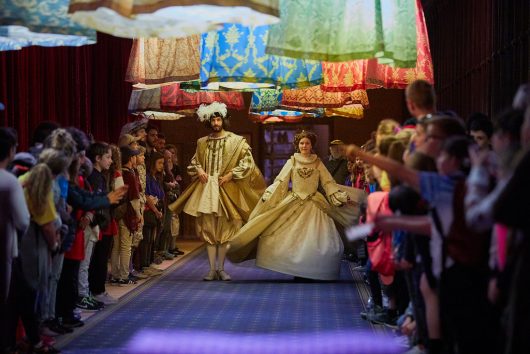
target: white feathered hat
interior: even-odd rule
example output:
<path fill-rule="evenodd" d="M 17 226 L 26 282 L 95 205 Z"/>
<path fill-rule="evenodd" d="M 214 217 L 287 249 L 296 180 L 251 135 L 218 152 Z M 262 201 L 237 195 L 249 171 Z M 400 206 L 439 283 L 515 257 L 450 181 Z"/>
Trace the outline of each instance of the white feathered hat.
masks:
<path fill-rule="evenodd" d="M 216 116 L 220 116 L 226 119 L 227 113 L 227 108 L 226 104 L 216 101 L 210 104 L 203 104 L 197 109 L 198 121 L 203 122 L 209 121 L 211 117 Z"/>

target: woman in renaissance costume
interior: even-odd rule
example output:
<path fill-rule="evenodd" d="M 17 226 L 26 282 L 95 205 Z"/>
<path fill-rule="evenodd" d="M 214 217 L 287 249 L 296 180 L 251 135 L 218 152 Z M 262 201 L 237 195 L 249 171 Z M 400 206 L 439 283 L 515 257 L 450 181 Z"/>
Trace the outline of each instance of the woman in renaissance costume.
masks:
<path fill-rule="evenodd" d="M 321 280 L 337 280 L 340 272 L 340 262 L 343 251 L 343 245 L 335 225 L 335 221 L 345 226 L 356 222 L 359 214 L 359 205 L 365 198 L 364 191 L 336 184 L 328 170 L 312 150 L 316 143 L 316 136 L 313 132 L 303 131 L 295 136 L 295 144 L 296 152 L 286 163 L 272 185 L 268 187 L 250 216 L 249 220 L 231 240 L 228 256 L 231 261 L 236 263 L 256 257 L 256 266 L 299 277 Z M 325 192 L 325 198 L 318 190 L 319 182 Z"/>

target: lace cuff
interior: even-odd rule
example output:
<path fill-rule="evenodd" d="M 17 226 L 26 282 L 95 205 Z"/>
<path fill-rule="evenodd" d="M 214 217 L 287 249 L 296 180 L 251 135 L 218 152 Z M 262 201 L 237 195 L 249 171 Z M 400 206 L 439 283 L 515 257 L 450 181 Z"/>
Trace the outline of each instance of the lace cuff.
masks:
<path fill-rule="evenodd" d="M 348 202 L 348 197 L 346 193 L 340 190 L 328 196 L 330 203 L 335 206 L 341 206 Z"/>

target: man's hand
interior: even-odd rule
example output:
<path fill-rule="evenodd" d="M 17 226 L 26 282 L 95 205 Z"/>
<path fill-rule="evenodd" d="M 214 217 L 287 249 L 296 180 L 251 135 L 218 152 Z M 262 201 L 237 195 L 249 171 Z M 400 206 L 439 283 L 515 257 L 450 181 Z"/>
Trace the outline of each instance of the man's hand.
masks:
<path fill-rule="evenodd" d="M 222 177 L 219 177 L 219 186 L 221 186 L 226 183 L 232 180 L 233 175 L 232 172 L 229 172 L 229 173 Z"/>
<path fill-rule="evenodd" d="M 208 179 L 208 175 L 205 171 L 201 169 L 197 169 L 197 175 L 200 182 L 204 184 L 207 183 Z"/>
<path fill-rule="evenodd" d="M 157 218 L 158 219 L 162 219 L 163 215 L 163 213 L 157 210 L 156 212 L 155 210 L 155 214 Z"/>
<path fill-rule="evenodd" d="M 110 204 L 118 204 L 119 202 L 127 192 L 129 186 L 125 185 L 107 194 Z"/>

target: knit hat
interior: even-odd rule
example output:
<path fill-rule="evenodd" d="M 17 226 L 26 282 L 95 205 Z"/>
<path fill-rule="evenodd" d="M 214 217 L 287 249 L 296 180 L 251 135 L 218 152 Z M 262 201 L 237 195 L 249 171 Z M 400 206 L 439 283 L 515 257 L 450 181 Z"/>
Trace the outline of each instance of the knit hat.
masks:
<path fill-rule="evenodd" d="M 120 147 L 122 165 L 124 165 L 129 162 L 130 158 L 139 154 L 139 152 L 138 150 L 134 150 L 127 146 L 124 146 Z"/>

